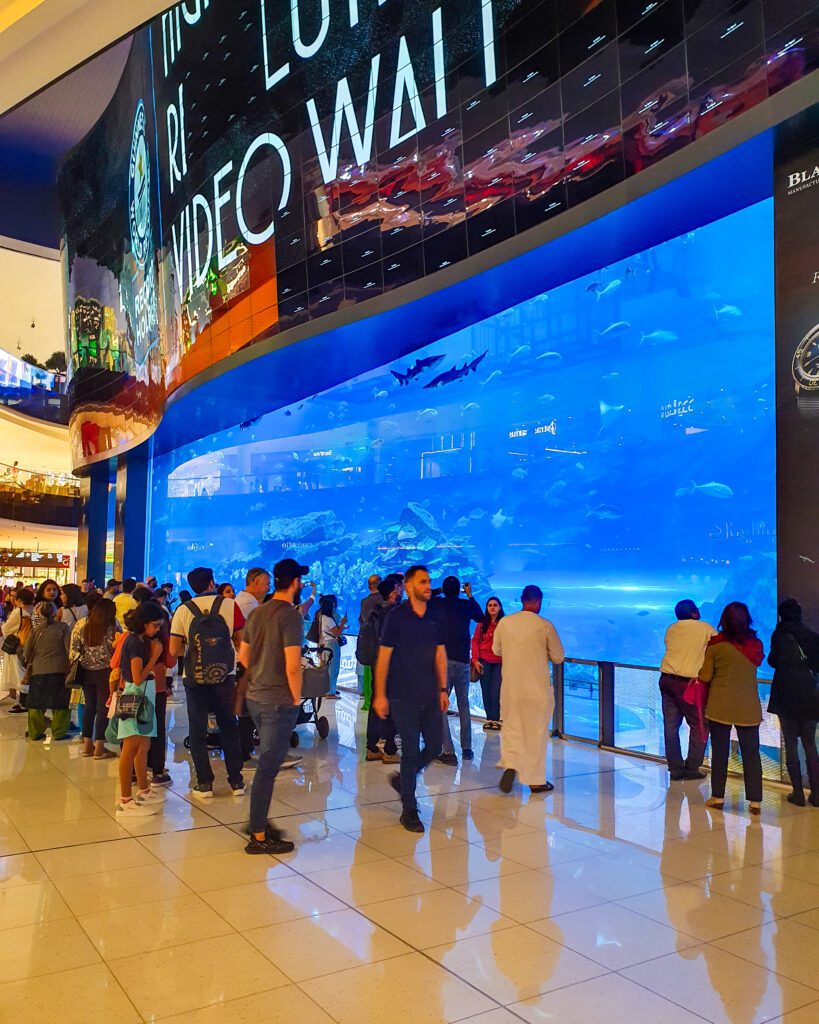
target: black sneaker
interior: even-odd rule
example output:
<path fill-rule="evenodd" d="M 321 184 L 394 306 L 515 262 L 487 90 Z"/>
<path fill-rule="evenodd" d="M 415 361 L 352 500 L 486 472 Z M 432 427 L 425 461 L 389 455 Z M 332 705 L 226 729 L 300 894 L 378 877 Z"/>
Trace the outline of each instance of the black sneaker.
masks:
<path fill-rule="evenodd" d="M 199 799 L 213 799 L 213 788 L 212 783 L 201 783 L 192 789 L 191 792 L 193 796 Z"/>
<path fill-rule="evenodd" d="M 390 775 L 389 783 L 399 796 L 401 795 L 401 791 L 400 772 L 395 772 Z"/>
<path fill-rule="evenodd" d="M 440 763 L 452 767 L 457 767 L 459 763 L 455 753 L 442 753 L 435 759 Z"/>
<path fill-rule="evenodd" d="M 502 792 L 507 794 L 511 792 L 515 780 L 516 772 L 514 769 L 506 769 L 503 773 L 499 782 L 499 788 Z"/>
<path fill-rule="evenodd" d="M 400 822 L 407 831 L 414 833 L 423 834 L 425 831 L 425 827 L 416 812 L 408 812 L 404 811 L 400 817 Z"/>
<path fill-rule="evenodd" d="M 462 751 L 462 761 L 470 761 L 474 760 L 474 754 L 473 749 L 467 748 Z"/>
<path fill-rule="evenodd" d="M 804 807 L 806 804 L 806 800 L 803 792 L 794 791 L 787 795 L 787 801 L 797 806 Z"/>
<path fill-rule="evenodd" d="M 707 777 L 705 773 L 698 770 L 685 770 L 683 777 L 685 781 L 703 780 Z"/>
<path fill-rule="evenodd" d="M 8 714 L 23 714 L 27 713 L 27 709 L 20 704 L 21 703 L 17 703 L 8 709 Z"/>
<path fill-rule="evenodd" d="M 154 773 L 152 777 L 150 785 L 155 788 L 163 787 L 171 785 L 172 781 L 172 777 L 166 772 L 159 773 Z"/>
<path fill-rule="evenodd" d="M 685 780 L 686 776 L 684 771 L 672 771 L 669 773 L 671 782 L 681 781 Z"/>
<path fill-rule="evenodd" d="M 261 841 L 251 837 L 245 848 L 246 853 L 252 855 L 274 855 L 292 852 L 295 847 L 293 842 L 267 833 L 265 839 Z"/>

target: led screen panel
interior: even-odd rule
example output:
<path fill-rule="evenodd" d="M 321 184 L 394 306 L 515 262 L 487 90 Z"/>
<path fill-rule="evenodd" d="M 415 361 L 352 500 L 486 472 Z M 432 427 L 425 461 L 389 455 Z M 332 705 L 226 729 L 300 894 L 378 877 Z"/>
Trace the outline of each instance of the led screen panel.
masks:
<path fill-rule="evenodd" d="M 592 198 L 719 127 L 816 68 L 819 51 L 819 8 L 811 3 L 776 4 L 767 0 L 532 0 L 291 1 L 186 0 L 139 32 L 121 87 L 99 124 L 66 163 L 61 179 L 73 367 L 82 379 L 72 390 L 76 465 L 131 447 L 155 429 L 165 397 L 201 372 L 247 346 L 445 270 Z"/>
<path fill-rule="evenodd" d="M 547 293 L 317 396 L 155 460 L 149 566 L 156 575 L 179 580 L 193 565 L 212 565 L 218 578 L 240 584 L 247 569 L 293 554 L 308 564 L 321 590 L 337 593 L 352 622 L 368 576 L 427 562 L 437 583 L 451 571 L 472 582 L 481 602 L 494 592 L 514 609 L 523 584 L 537 582 L 547 592 L 547 613 L 560 628 L 570 656 L 657 665 L 675 601 L 693 596 L 713 620 L 728 599 L 747 600 L 765 638 L 775 621 L 775 479 L 774 466 L 772 206 L 768 201 Z"/>

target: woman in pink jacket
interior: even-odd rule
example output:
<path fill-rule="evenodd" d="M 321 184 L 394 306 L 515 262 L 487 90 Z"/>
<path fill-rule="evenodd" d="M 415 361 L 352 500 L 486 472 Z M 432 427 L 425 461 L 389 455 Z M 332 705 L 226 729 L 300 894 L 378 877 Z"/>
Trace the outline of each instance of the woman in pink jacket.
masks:
<path fill-rule="evenodd" d="M 487 602 L 483 621 L 478 626 L 473 636 L 471 650 L 472 668 L 480 677 L 484 708 L 487 720 L 482 728 L 497 731 L 501 730 L 500 715 L 500 700 L 502 665 L 501 658 L 494 654 L 492 647 L 495 628 L 504 615 L 503 607 L 499 598 L 492 596 Z"/>

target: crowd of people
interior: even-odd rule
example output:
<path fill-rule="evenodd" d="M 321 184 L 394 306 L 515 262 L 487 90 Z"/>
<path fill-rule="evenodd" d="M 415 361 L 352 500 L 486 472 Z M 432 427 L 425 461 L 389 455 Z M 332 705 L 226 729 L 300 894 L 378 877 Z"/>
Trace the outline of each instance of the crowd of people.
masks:
<path fill-rule="evenodd" d="M 211 717 L 215 722 L 231 794 L 240 799 L 246 792 L 243 772 L 253 769 L 247 854 L 267 854 L 291 851 L 294 846 L 268 818 L 276 775 L 303 760 L 288 748 L 300 714 L 307 672 L 323 672 L 323 696 L 337 699 L 341 649 L 347 644 L 347 616 L 339 616 L 336 595 L 303 594 L 309 568 L 288 557 L 272 568 L 252 567 L 238 593 L 229 583 L 217 585 L 211 568 L 193 568 L 176 600 L 172 583 L 109 580 L 103 591 L 86 579 L 81 586 L 45 580 L 35 590 L 20 583 L 3 595 L 1 695 L 9 700 L 8 714 L 27 714 L 29 742 L 64 741 L 79 733 L 83 756 L 100 760 L 119 758 L 116 816 L 141 818 L 157 813 L 173 780 L 165 765 L 167 707 L 176 679 L 181 679 L 187 707 L 194 799 L 214 798 Z M 521 610 L 507 615 L 497 595 L 478 605 L 469 584 L 449 575 L 435 591 L 427 567 L 415 564 L 405 572 L 371 577 L 360 608 L 356 652 L 367 714 L 365 759 L 399 767 L 389 778 L 402 803 L 401 823 L 409 832 L 424 832 L 416 798 L 417 777 L 433 760 L 456 768 L 459 763 L 449 722 L 451 694 L 456 700 L 461 761 L 473 760 L 470 684 L 480 682 L 486 718 L 483 730 L 500 732 L 499 789 L 509 794 L 516 782 L 539 794 L 555 789 L 545 772 L 554 700 L 549 668 L 564 661 L 564 650 L 555 626 L 541 615 L 543 592 L 533 584 L 522 589 Z M 667 630 L 659 683 L 667 764 L 672 782 L 701 779 L 707 741 L 711 742 L 711 795 L 706 804 L 715 811 L 724 807 L 732 731 L 736 730 L 750 814 L 759 815 L 763 796 L 759 728 L 763 718 L 756 673 L 765 655 L 747 606 L 735 601 L 725 606 L 717 628 L 702 620 L 695 602 L 686 599 L 676 604 L 676 622 Z M 768 711 L 779 716 L 792 790 L 787 799 L 798 806 L 819 805 L 819 754 L 817 748 L 819 637 L 804 624 L 798 602 L 783 601 L 767 661 L 775 669 Z M 807 799 L 797 745 L 802 744 L 811 788 Z M 687 755 L 683 758 L 679 731 L 684 721 L 690 727 Z"/>
<path fill-rule="evenodd" d="M 711 742 L 711 795 L 706 805 L 719 810 L 724 806 L 732 730 L 736 731 L 741 757 L 746 797 L 751 815 L 760 815 L 763 793 L 763 773 L 760 746 L 762 710 L 756 673 L 764 658 L 764 648 L 754 629 L 749 607 L 739 601 L 725 606 L 717 628 L 702 620 L 696 603 L 685 599 L 675 606 L 676 622 L 667 629 L 660 679 L 667 763 L 672 781 L 699 780 L 706 778 L 702 770 L 708 738 Z M 767 660 L 774 670 L 768 712 L 778 717 L 785 749 L 787 769 L 792 788 L 787 801 L 805 807 L 806 801 L 798 744 L 802 744 L 810 787 L 810 803 L 819 808 L 819 757 L 816 740 L 819 700 L 816 675 L 819 670 L 819 636 L 802 621 L 802 608 L 794 598 L 781 602 Z M 683 720 L 689 725 L 688 756 L 682 757 L 680 731 Z"/>

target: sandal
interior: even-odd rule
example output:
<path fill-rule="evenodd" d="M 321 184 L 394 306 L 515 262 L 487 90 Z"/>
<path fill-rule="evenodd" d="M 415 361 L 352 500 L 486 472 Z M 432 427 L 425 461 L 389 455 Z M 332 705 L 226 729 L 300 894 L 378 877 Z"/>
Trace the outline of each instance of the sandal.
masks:
<path fill-rule="evenodd" d="M 103 754 L 98 755 L 94 754 L 93 756 L 94 760 L 104 760 L 117 758 L 119 756 L 117 754 L 111 751 L 106 750 Z"/>
<path fill-rule="evenodd" d="M 724 806 L 724 798 L 711 797 L 706 801 L 705 806 L 714 809 L 722 810 Z"/>

